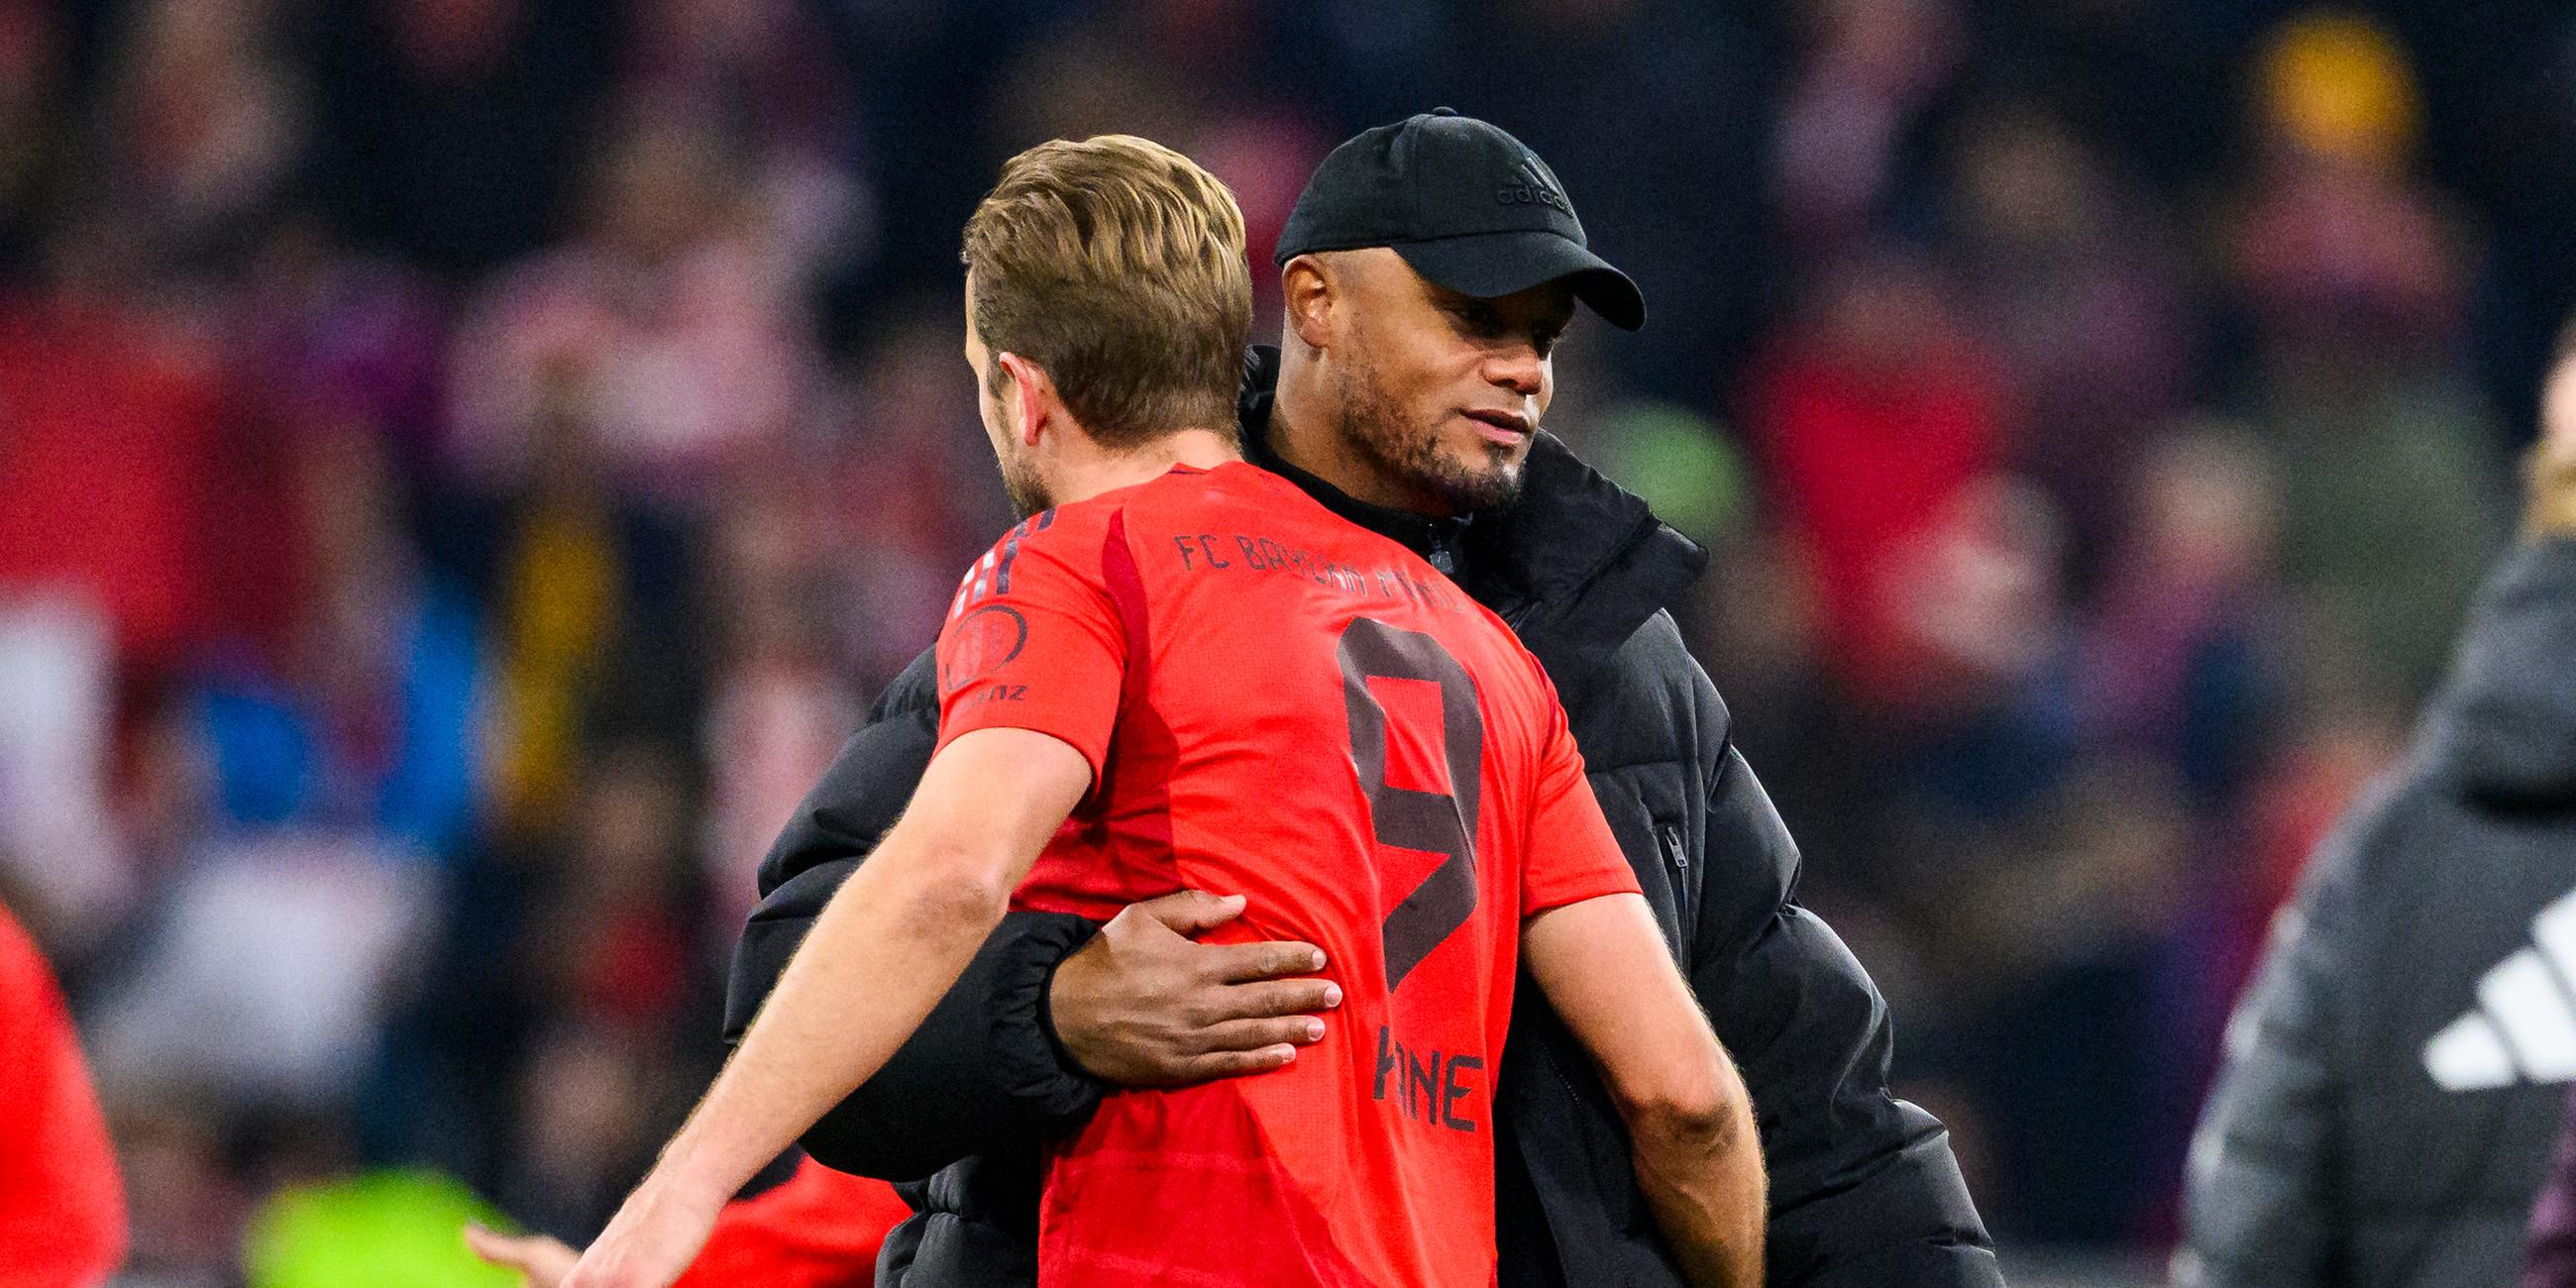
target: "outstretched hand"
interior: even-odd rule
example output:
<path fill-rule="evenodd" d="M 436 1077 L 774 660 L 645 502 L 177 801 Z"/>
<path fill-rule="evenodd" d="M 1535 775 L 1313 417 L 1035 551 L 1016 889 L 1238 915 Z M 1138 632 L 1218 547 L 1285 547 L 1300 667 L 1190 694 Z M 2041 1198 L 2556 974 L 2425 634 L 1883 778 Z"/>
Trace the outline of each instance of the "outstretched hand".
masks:
<path fill-rule="evenodd" d="M 470 1223 L 464 1229 L 465 1242 L 471 1251 L 485 1263 L 520 1272 L 524 1288 L 558 1288 L 572 1271 L 581 1254 L 562 1241 L 543 1234 L 507 1235 Z"/>
<path fill-rule="evenodd" d="M 1212 945 L 1194 939 L 1237 918 L 1246 907 L 1243 898 L 1185 890 L 1124 908 L 1092 940 L 1057 966 L 1048 999 L 1057 1038 L 1085 1073 L 1123 1086 L 1177 1086 L 1282 1067 L 1324 1034 L 1321 1013 L 1340 1005 L 1340 986 L 1311 974 L 1324 968 L 1324 953 L 1312 944 L 1291 941 Z"/>
<path fill-rule="evenodd" d="M 660 1182 L 659 1175 L 648 1175 L 561 1282 L 561 1288 L 667 1288 L 678 1280 L 702 1250 L 714 1228 L 723 1201 L 686 1198 Z"/>

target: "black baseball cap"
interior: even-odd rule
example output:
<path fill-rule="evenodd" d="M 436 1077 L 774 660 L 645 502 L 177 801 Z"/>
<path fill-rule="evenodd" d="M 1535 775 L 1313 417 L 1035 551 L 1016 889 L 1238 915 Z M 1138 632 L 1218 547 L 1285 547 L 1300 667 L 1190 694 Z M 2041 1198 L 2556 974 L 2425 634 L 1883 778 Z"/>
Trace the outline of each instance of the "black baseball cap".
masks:
<path fill-rule="evenodd" d="M 1444 288 L 1477 298 L 1493 299 L 1569 277 L 1576 297 L 1616 327 L 1637 331 L 1646 320 L 1642 295 L 1629 277 L 1589 250 L 1581 224 L 1553 173 L 1531 150 L 1502 129 L 1446 108 L 1367 130 L 1336 148 L 1320 165 L 1301 194 L 1278 240 L 1273 262 L 1282 265 L 1299 254 L 1382 246 L 1392 249 L 1425 278 Z"/>

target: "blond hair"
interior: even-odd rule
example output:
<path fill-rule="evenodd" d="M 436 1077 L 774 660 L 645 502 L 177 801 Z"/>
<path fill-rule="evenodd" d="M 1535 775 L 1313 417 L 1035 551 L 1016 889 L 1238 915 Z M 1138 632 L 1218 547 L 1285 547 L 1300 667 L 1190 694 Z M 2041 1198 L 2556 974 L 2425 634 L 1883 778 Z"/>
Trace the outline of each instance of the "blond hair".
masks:
<path fill-rule="evenodd" d="M 1014 156 L 965 226 L 961 256 L 970 273 L 976 330 L 987 350 L 1017 354 L 1046 370 L 1073 416 L 1105 447 L 1130 448 L 1174 430 L 1196 427 L 1235 435 L 1236 400 L 1250 328 L 1251 296 L 1241 211 L 1228 188 L 1188 158 L 1148 139 L 1106 134 L 1078 142 L 1051 140 Z M 987 376 L 998 391 L 1003 369 L 996 362 Z"/>

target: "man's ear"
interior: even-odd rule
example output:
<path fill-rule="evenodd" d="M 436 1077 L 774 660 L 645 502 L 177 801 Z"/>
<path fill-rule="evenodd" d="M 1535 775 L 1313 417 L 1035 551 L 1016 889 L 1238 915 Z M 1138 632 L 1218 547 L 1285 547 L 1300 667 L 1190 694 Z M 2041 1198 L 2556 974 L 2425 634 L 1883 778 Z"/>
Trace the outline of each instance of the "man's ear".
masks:
<path fill-rule="evenodd" d="M 1329 349 L 1333 338 L 1340 285 L 1324 262 L 1313 254 L 1294 256 L 1282 269 L 1282 291 L 1286 332 L 1313 349 Z"/>
<path fill-rule="evenodd" d="M 1052 426 L 1061 403 L 1050 377 L 1042 368 L 1017 354 L 1005 352 L 996 355 L 995 361 L 1010 377 L 1010 388 L 1004 393 L 1014 404 L 1018 413 L 1015 430 L 1025 446 L 1035 447 L 1042 429 Z"/>

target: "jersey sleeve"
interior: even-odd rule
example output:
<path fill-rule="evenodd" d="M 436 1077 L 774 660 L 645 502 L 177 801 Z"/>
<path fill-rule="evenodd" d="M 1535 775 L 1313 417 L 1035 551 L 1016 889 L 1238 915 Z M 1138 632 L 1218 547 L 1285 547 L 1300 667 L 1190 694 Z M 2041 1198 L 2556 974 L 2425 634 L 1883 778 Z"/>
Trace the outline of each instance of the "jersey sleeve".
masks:
<path fill-rule="evenodd" d="M 1087 515 L 1050 510 L 1017 526 L 967 571 L 936 646 L 941 716 L 935 754 L 967 731 L 1015 727 L 1054 736 L 1081 752 L 1099 781 L 1119 708 L 1128 648 L 1122 619 L 1103 572 L 1103 549 L 1116 536 Z"/>
<path fill-rule="evenodd" d="M 1584 762 L 1551 687 L 1549 691 L 1549 731 L 1540 760 L 1524 858 L 1523 917 L 1604 895 L 1641 892 L 1634 872 L 1611 831 L 1587 779 Z"/>

